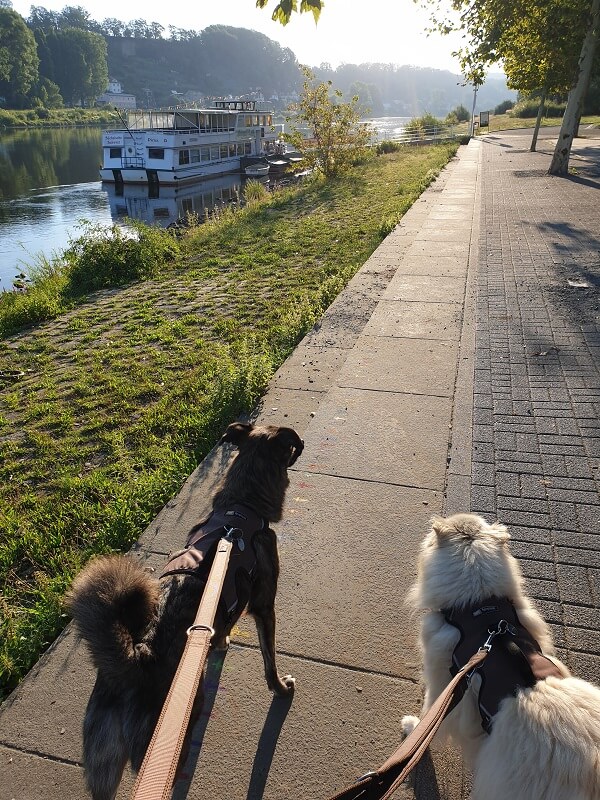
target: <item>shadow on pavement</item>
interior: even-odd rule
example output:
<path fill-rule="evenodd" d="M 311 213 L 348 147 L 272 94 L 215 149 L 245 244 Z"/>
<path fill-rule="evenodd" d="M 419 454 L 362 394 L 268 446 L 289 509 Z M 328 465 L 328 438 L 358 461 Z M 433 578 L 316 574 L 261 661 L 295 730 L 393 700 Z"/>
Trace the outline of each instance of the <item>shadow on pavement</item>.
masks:
<path fill-rule="evenodd" d="M 268 712 L 258 744 L 247 794 L 246 800 L 262 800 L 269 772 L 281 730 L 292 703 L 293 697 L 281 698 L 274 697 Z"/>

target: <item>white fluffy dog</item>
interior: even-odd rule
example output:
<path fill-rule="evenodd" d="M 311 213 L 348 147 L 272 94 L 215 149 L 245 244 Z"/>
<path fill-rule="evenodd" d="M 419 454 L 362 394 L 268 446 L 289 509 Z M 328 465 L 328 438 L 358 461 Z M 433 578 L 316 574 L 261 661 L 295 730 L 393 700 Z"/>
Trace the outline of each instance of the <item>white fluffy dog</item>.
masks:
<path fill-rule="evenodd" d="M 490 597 L 505 598 L 512 602 L 520 622 L 539 644 L 544 655 L 550 656 L 562 677 L 548 677 L 503 699 L 492 719 L 491 733 L 484 732 L 478 705 L 479 675 L 474 676 L 463 698 L 443 723 L 438 736 L 450 736 L 461 746 L 467 764 L 473 771 L 472 800 L 600 800 L 600 689 L 585 681 L 572 677 L 566 666 L 553 656 L 554 650 L 550 630 L 523 591 L 523 579 L 517 562 L 508 549 L 509 534 L 503 524 L 489 524 L 481 517 L 469 514 L 458 514 L 448 518 L 433 517 L 432 528 L 421 546 L 417 581 L 407 599 L 413 607 L 426 612 L 422 620 L 421 643 L 424 654 L 425 712 L 449 682 L 453 651 L 461 638 L 458 629 L 447 622 L 441 610 L 474 608 Z M 402 722 L 404 732 L 409 733 L 419 721 L 414 717 L 405 717 Z"/>

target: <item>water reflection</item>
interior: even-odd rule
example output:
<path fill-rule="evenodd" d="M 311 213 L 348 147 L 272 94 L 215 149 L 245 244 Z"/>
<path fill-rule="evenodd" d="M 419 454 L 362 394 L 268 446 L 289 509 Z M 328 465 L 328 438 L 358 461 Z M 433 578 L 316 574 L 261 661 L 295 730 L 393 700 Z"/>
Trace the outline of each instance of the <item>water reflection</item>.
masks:
<path fill-rule="evenodd" d="M 118 222 L 127 217 L 163 227 L 179 222 L 185 222 L 190 215 L 202 220 L 215 209 L 239 202 L 243 191 L 242 176 L 238 174 L 231 174 L 209 179 L 183 187 L 171 186 L 159 186 L 154 193 L 148 186 L 129 184 L 119 187 L 112 184 L 104 184 L 103 188 L 108 197 L 110 212 L 113 221 Z"/>

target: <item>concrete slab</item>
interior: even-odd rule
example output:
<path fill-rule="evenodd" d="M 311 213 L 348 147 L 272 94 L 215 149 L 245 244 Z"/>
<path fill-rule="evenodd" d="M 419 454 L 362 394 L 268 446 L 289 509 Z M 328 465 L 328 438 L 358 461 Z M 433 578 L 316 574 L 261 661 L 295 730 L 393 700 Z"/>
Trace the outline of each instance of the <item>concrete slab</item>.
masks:
<path fill-rule="evenodd" d="M 409 302 L 383 300 L 378 306 L 364 330 L 365 335 L 376 336 L 408 337 L 413 338 L 457 341 L 460 336 L 462 307 L 449 303 Z"/>
<path fill-rule="evenodd" d="M 443 491 L 451 405 L 450 398 L 445 398 L 337 388 L 331 391 L 319 410 L 310 428 L 310 435 L 302 457 L 302 469 L 307 471 Z"/>
<path fill-rule="evenodd" d="M 25 753 L 0 746 L 0 794 L 6 800 L 67 800 L 71 798 L 83 798 L 87 796 L 83 774 L 79 765 L 69 764 L 55 761 L 36 754 Z"/>
<path fill-rule="evenodd" d="M 213 693 L 210 715 L 201 720 L 194 732 L 194 741 L 187 767 L 191 777 L 175 785 L 173 800 L 205 800 L 209 797 L 232 800 L 322 800 L 356 779 L 359 775 L 383 762 L 397 745 L 400 717 L 408 710 L 416 711 L 420 703 L 420 690 L 414 683 L 292 658 L 281 658 L 281 668 L 297 677 L 297 688 L 292 702 L 273 698 L 264 684 L 260 654 L 257 650 L 232 646 L 222 666 L 214 664 L 219 690 Z M 397 798 L 412 798 L 414 793 L 407 787 L 401 787 Z"/>
<path fill-rule="evenodd" d="M 416 556 L 431 515 L 442 512 L 443 493 L 424 489 L 413 489 L 302 472 L 294 475 L 290 487 L 285 518 L 277 527 L 281 564 L 281 580 L 276 604 L 278 620 L 277 645 L 279 651 L 315 660 L 411 679 L 418 673 L 421 659 L 417 646 L 417 627 L 403 601 L 416 576 Z M 257 644 L 254 622 L 248 619 L 242 621 L 236 633 L 236 641 Z"/>
<path fill-rule="evenodd" d="M 465 280 L 463 276 L 450 277 L 411 275 L 397 274 L 390 283 L 383 296 L 385 300 L 420 302 L 425 301 L 433 303 L 455 303 L 460 304 L 464 303 Z"/>
<path fill-rule="evenodd" d="M 95 677 L 85 646 L 70 626 L 46 652 L 25 679 L 2 706 L 0 744 L 9 747 L 70 763 L 79 763 L 81 759 L 81 724 Z"/>
<path fill-rule="evenodd" d="M 408 248 L 405 254 L 406 259 L 415 256 L 429 255 L 436 256 L 455 256 L 464 259 L 468 258 L 469 244 L 469 238 L 465 236 L 465 240 L 455 241 L 444 241 L 424 240 L 414 241 L 412 245 Z"/>
<path fill-rule="evenodd" d="M 411 338 L 371 337 L 363 335 L 356 346 L 350 353 L 337 378 L 338 385 L 342 387 L 443 396 L 451 396 L 456 370 L 457 348 L 456 342 L 415 339 Z"/>
<path fill-rule="evenodd" d="M 328 390 L 336 378 L 348 355 L 348 350 L 340 348 L 330 348 L 305 345 L 299 345 L 294 352 L 276 373 L 271 384 L 277 388 L 296 389 L 314 392 Z"/>
<path fill-rule="evenodd" d="M 456 276 L 462 277 L 465 274 L 467 259 L 463 257 L 429 254 L 424 255 L 412 255 L 403 259 L 400 263 L 395 271 L 395 276 L 404 275 L 418 276 L 421 275 L 447 277 Z"/>

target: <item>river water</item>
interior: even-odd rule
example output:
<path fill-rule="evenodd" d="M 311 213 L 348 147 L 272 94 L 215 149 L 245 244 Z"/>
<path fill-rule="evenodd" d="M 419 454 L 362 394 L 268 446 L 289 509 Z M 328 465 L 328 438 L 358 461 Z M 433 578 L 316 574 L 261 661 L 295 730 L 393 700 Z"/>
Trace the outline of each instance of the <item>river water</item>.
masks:
<path fill-rule="evenodd" d="M 28 274 L 42 258 L 50 259 L 68 246 L 69 241 L 80 234 L 82 221 L 106 226 L 130 217 L 165 226 L 189 212 L 203 214 L 219 203 L 226 203 L 238 197 L 241 191 L 242 178 L 238 175 L 230 175 L 178 189 L 174 187 L 160 187 L 159 197 L 149 197 L 146 188 L 125 186 L 123 196 L 115 196 L 114 185 L 101 183 L 97 176 L 101 158 L 101 130 L 97 128 L 62 128 L 55 129 L 0 131 L 0 290 L 11 290 L 14 278 L 22 272 Z M 377 129 L 379 139 L 390 138 L 401 129 L 407 118 L 385 117 L 368 121 Z"/>

